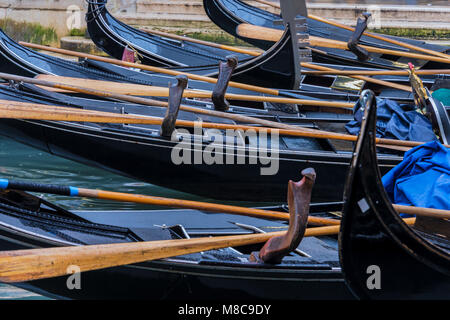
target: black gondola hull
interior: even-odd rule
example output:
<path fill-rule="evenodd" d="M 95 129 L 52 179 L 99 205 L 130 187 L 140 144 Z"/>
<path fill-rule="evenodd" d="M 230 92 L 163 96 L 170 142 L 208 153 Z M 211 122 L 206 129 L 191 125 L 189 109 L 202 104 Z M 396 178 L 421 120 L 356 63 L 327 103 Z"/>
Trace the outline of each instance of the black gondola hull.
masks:
<path fill-rule="evenodd" d="M 135 136 L 117 132 L 94 129 L 88 127 L 64 123 L 12 120 L 2 120 L 0 124 L 2 134 L 21 142 L 44 150 L 59 156 L 104 169 L 136 179 L 184 192 L 221 200 L 238 200 L 263 202 L 286 201 L 286 183 L 307 167 L 314 167 L 317 173 L 317 178 L 313 196 L 313 202 L 341 201 L 344 187 L 344 183 L 350 161 L 350 153 L 338 154 L 331 152 L 279 152 L 279 171 L 274 175 L 261 175 L 261 168 L 268 166 L 259 164 L 250 164 L 247 156 L 245 164 L 208 164 L 204 163 L 175 165 L 172 159 L 172 151 L 176 143 L 166 140 Z M 385 173 L 400 160 L 389 156 L 380 166 Z M 33 135 L 42 130 L 40 138 Z"/>
<path fill-rule="evenodd" d="M 340 248 L 341 264 L 347 282 L 356 296 L 362 299 L 450 299 L 450 257 L 449 252 L 450 244 L 447 240 L 447 252 L 440 248 L 431 242 L 425 234 L 421 234 L 405 224 L 394 209 L 384 189 L 377 163 L 375 139 L 376 125 L 376 107 L 372 106 L 365 116 L 367 120 L 363 125 L 348 178 L 345 195 L 345 203 L 340 235 Z"/>
<path fill-rule="evenodd" d="M 20 287 L 51 297 L 61 299 L 84 299 L 181 300 L 185 301 L 200 300 L 243 300 L 262 299 L 266 300 L 321 299 L 352 299 L 338 267 L 331 267 L 330 262 L 319 262 L 300 258 L 287 264 L 271 265 L 249 263 L 247 254 L 236 253 L 230 249 L 222 249 L 226 251 L 214 251 L 93 271 L 81 272 L 77 289 L 72 286 L 75 282 L 69 279 L 70 275 L 15 284 Z M 76 213 L 69 212 L 71 218 L 59 213 L 27 208 L 34 200 L 25 198 L 28 203 L 21 207 L 11 203 L 9 199 L 19 199 L 13 191 L 1 195 L 0 200 L 0 251 L 92 244 L 151 240 L 144 238 L 137 239 L 136 235 L 166 239 L 170 232 L 152 226 L 157 220 L 163 221 L 172 211 L 109 211 L 107 220 L 113 220 L 118 215 L 127 215 L 127 225 L 119 227 L 93 223 L 88 220 L 80 220 Z M 188 224 L 199 226 L 208 214 L 193 210 L 173 213 L 182 220 L 184 212 L 192 217 Z M 234 216 L 216 215 L 217 221 L 240 220 Z M 331 261 L 337 258 L 336 249 L 332 251 L 324 247 L 320 252 L 329 252 Z M 272 224 L 252 217 L 252 223 L 265 225 Z M 149 217 L 144 224 L 138 220 L 143 214 Z M 80 212 L 79 215 L 95 216 L 95 212 Z M 134 228 L 125 226 L 139 223 L 139 232 Z M 271 222 L 279 227 L 284 225 L 277 222 Z M 207 229 L 214 230 L 212 225 Z M 229 227 L 233 224 L 226 222 Z"/>
<path fill-rule="evenodd" d="M 236 37 L 260 48 L 266 50 L 272 46 L 274 42 L 262 40 L 246 38 L 239 35 L 236 30 L 239 24 L 246 23 L 266 27 L 278 29 L 283 29 L 284 26 L 273 22 L 281 19 L 279 15 L 252 6 L 240 0 L 203 0 L 205 10 L 210 19 L 226 32 Z M 379 54 L 370 54 L 371 58 L 367 61 L 359 61 L 353 52 L 336 49 L 317 47 L 313 52 L 313 58 L 314 62 L 341 65 L 357 66 L 361 67 L 391 69 L 399 69 L 407 68 L 407 63 L 410 62 L 419 67 L 429 69 L 447 68 L 445 63 L 433 62 L 402 57 L 391 57 Z M 312 36 L 329 38 L 336 40 L 348 42 L 353 32 L 307 18 L 309 33 Z M 360 42 L 362 44 L 386 49 L 403 51 L 408 52 L 408 50 L 402 47 L 388 43 L 384 41 L 363 36 Z M 388 36 L 385 37 L 404 42 L 413 45 L 441 52 L 448 52 L 448 49 L 442 46 L 428 44 L 422 41 L 396 37 Z"/>

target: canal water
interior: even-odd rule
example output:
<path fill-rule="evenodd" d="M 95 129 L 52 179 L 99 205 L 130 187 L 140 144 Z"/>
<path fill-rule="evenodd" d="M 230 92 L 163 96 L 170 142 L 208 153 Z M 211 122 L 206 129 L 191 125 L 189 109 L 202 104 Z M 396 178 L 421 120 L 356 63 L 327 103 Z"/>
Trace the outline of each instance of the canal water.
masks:
<path fill-rule="evenodd" d="M 0 178 L 13 179 L 53 184 L 78 186 L 84 188 L 102 189 L 113 191 L 144 194 L 198 200 L 207 200 L 162 188 L 123 177 L 103 170 L 90 167 L 71 161 L 63 159 L 21 144 L 9 139 L 0 137 Z M 70 197 L 42 194 L 41 196 L 67 209 L 87 210 L 92 209 L 103 210 L 150 209 L 155 208 L 150 206 L 126 203 L 103 201 L 105 200 L 70 198 Z M 9 299 L 45 299 L 44 297 L 8 285 L 0 284 L 0 300 Z M 149 166 L 148 170 L 159 170 Z"/>

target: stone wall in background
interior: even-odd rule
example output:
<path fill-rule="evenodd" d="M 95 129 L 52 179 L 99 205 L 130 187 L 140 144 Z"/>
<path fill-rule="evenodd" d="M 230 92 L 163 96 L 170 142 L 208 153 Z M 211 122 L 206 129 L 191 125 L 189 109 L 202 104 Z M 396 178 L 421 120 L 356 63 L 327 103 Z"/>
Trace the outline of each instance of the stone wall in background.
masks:
<path fill-rule="evenodd" d="M 32 23 L 38 23 L 45 27 L 54 27 L 59 36 L 67 35 L 71 29 L 75 28 L 80 29 L 85 28 L 86 25 L 84 17 L 87 6 L 85 0 L 0 0 L 0 19 L 8 18 L 17 21 L 24 21 Z M 136 13 L 136 4 L 137 0 L 108 0 L 108 8 L 113 12 L 117 12 L 131 14 Z"/>
<path fill-rule="evenodd" d="M 359 13 L 368 10 L 372 11 L 376 17 L 380 17 L 375 22 L 380 26 L 386 28 L 412 28 L 445 29 L 450 30 L 450 7 L 420 6 L 397 6 L 393 5 L 378 7 L 364 5 L 315 3 L 308 5 L 310 13 L 338 20 L 345 23 L 354 24 Z M 108 0 L 108 7 L 114 15 L 129 24 L 198 29 L 209 28 L 215 29 L 204 12 L 201 0 Z M 84 16 L 86 11 L 86 4 L 84 0 L 0 0 L 0 19 L 7 18 L 18 21 L 36 22 L 45 27 L 54 27 L 59 36 L 67 35 L 72 28 L 85 28 Z M 250 1 L 253 5 L 273 11 L 275 9 Z"/>

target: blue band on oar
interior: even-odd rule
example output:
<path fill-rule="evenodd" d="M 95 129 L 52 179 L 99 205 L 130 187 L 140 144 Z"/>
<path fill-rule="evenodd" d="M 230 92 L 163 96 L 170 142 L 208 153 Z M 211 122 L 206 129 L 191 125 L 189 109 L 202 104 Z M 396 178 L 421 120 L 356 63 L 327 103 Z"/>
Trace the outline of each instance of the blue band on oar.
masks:
<path fill-rule="evenodd" d="M 7 189 L 9 184 L 9 180 L 5 179 L 0 179 L 0 189 Z"/>
<path fill-rule="evenodd" d="M 70 196 L 74 196 L 74 197 L 79 195 L 79 189 L 74 187 L 69 187 L 70 191 Z"/>

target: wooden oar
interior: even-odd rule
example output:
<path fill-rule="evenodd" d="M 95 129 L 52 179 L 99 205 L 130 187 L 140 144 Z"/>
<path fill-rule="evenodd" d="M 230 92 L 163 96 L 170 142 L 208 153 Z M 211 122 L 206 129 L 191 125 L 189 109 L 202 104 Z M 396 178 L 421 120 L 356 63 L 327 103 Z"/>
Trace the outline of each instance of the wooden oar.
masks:
<path fill-rule="evenodd" d="M 278 42 L 281 38 L 283 34 L 282 30 L 252 25 L 250 24 L 240 24 L 236 30 L 239 35 L 247 38 L 258 39 L 269 41 Z M 413 53 L 409 52 L 371 47 L 373 46 L 360 45 L 360 47 L 365 48 L 368 52 L 398 56 L 421 60 L 432 61 L 450 64 L 450 60 L 434 56 Z M 324 47 L 345 50 L 349 50 L 347 42 L 313 36 L 309 36 L 308 41 L 311 46 L 316 47 Z"/>
<path fill-rule="evenodd" d="M 63 54 L 65 55 L 79 57 L 112 64 L 130 68 L 138 68 L 143 70 L 175 76 L 180 75 L 184 75 L 193 80 L 196 80 L 214 84 L 217 83 L 217 79 L 209 77 L 168 69 L 146 65 L 128 62 L 110 58 L 102 57 L 90 54 L 82 53 L 63 49 L 23 42 L 19 42 L 19 44 L 30 48 Z M 278 96 L 281 92 L 279 90 L 267 88 L 246 84 L 230 81 L 228 86 L 246 90 Z"/>
<path fill-rule="evenodd" d="M 263 243 L 274 237 L 284 236 L 286 231 L 279 232 L 245 235 L 202 238 L 143 242 L 98 245 L 65 247 L 55 248 L 8 251 L 0 252 L 0 282 L 13 283 L 63 276 L 68 274 L 68 267 L 74 265 L 80 268 L 81 272 L 96 270 L 118 266 L 172 257 L 211 250 Z M 327 226 L 329 227 L 307 228 L 304 237 L 334 235 L 339 232 L 340 226 Z"/>
<path fill-rule="evenodd" d="M 238 48 L 219 44 L 212 42 L 190 38 L 185 36 L 180 36 L 170 33 L 155 30 L 141 29 L 146 32 L 168 38 L 195 43 L 239 53 L 243 53 L 253 56 L 258 56 L 262 54 L 261 52 L 252 50 Z M 302 74 L 327 75 L 339 75 L 343 76 L 362 75 L 363 72 L 365 76 L 385 76 L 389 75 L 404 76 L 408 76 L 410 72 L 401 70 L 347 70 L 325 71 L 308 71 L 302 70 Z M 256 36 L 260 38 L 265 36 L 265 40 L 273 41 L 277 41 L 283 33 L 279 30 L 268 28 L 255 26 L 248 24 L 241 24 L 238 28 L 238 34 L 245 36 L 249 38 Z M 342 41 L 331 40 L 318 37 L 310 36 L 309 38 L 312 46 L 317 46 L 337 48 L 348 50 L 348 44 Z M 419 75 L 427 75 L 450 74 L 450 69 L 439 69 L 433 70 L 425 70 L 415 71 Z M 396 51 L 400 56 L 429 59 L 427 58 L 435 59 L 433 57 L 422 55 L 413 55 L 408 52 Z M 371 52 L 381 52 L 382 49 L 367 46 L 363 46 Z M 257 30 L 256 28 L 261 28 L 255 33 L 249 31 Z M 441 61 L 445 63 L 450 63 L 450 62 L 441 60 L 438 61 Z M 392 49 L 390 54 L 395 54 Z M 240 33 L 246 33 L 246 35 Z"/>
<path fill-rule="evenodd" d="M 349 77 L 379 85 L 388 87 L 393 88 L 404 91 L 411 92 L 413 91 L 412 87 L 382 80 L 372 78 L 365 76 L 354 75 Z M 302 63 L 302 66 L 308 68 L 317 70 L 330 72 L 334 72 L 339 71 L 336 69 L 317 65 L 309 63 Z"/>
<path fill-rule="evenodd" d="M 430 208 L 426 208 L 407 206 L 393 204 L 393 206 L 397 212 L 407 214 L 421 216 L 437 218 L 446 219 L 450 219 L 450 211 L 448 210 L 434 209 Z"/>
<path fill-rule="evenodd" d="M 423 52 L 431 55 L 438 56 L 444 58 L 448 60 L 450 59 L 450 55 L 432 50 L 420 47 L 386 37 L 381 35 L 368 32 L 364 32 L 364 35 L 369 37 L 383 41 L 416 51 Z M 309 14 L 308 18 L 321 22 L 340 28 L 348 30 L 354 32 L 355 30 L 354 28 L 325 18 L 314 15 Z M 280 5 L 275 3 L 270 2 L 265 0 L 253 0 L 279 9 L 280 9 Z"/>
<path fill-rule="evenodd" d="M 125 95 L 148 96 L 159 97 L 169 97 L 169 89 L 161 87 L 135 84 L 120 83 L 107 81 L 94 80 L 79 78 L 64 77 L 49 75 L 37 75 L 37 79 L 57 83 L 59 87 L 58 90 L 71 91 L 75 91 L 70 89 L 63 89 L 61 85 L 75 86 L 79 89 L 83 87 L 86 91 L 90 89 L 95 90 L 107 90 L 111 93 L 115 93 Z M 355 105 L 350 103 L 335 101 L 312 100 L 304 99 L 287 98 L 264 96 L 232 94 L 225 94 L 226 100 L 234 100 L 258 102 L 266 102 L 290 104 L 295 104 L 309 106 L 326 107 L 344 109 L 352 109 Z M 210 99 L 213 96 L 211 91 L 188 90 L 184 91 L 183 97 L 188 98 L 206 98 Z M 0 74 L 0 78 L 7 78 L 7 74 Z M 44 83 L 39 86 L 46 86 Z"/>
<path fill-rule="evenodd" d="M 64 247 L 40 249 L 34 249 L 0 252 L 0 282 L 12 283 L 64 276 L 68 274 L 68 268 L 75 265 L 83 272 L 160 259 L 168 258 L 211 250 L 215 250 L 230 247 L 236 247 L 263 243 L 274 237 L 284 236 L 286 231 L 278 232 L 247 235 L 171 240 L 129 243 Z M 339 233 L 340 226 L 327 226 L 329 227 L 307 228 L 303 237 L 335 235 Z M 404 219 L 406 224 L 414 225 L 416 218 Z"/>
<path fill-rule="evenodd" d="M 409 86 L 399 84 L 383 80 L 376 79 L 365 76 L 357 75 L 351 75 L 350 77 L 379 85 L 397 89 L 403 91 L 412 92 L 412 88 Z M 321 71 L 336 72 L 340 70 L 315 64 L 302 62 L 301 65 L 303 67 Z M 245 27 L 247 26 L 254 27 L 250 25 L 240 25 L 238 28 L 238 33 L 241 34 L 239 30 L 240 27 Z M 256 27 L 262 30 L 269 29 L 271 28 L 260 27 Z M 310 48 L 313 52 L 319 50 L 312 48 Z M 266 32 L 263 34 L 267 34 L 270 32 Z M 274 31 L 279 31 L 278 29 Z M 260 31 L 261 33 L 264 31 Z"/>
<path fill-rule="evenodd" d="M 258 56 L 262 53 L 254 50 L 244 49 L 226 45 L 216 43 L 197 39 L 192 38 L 185 36 L 180 36 L 175 34 L 163 32 L 158 30 L 152 29 L 140 28 L 139 30 L 143 31 L 147 33 L 181 41 L 184 41 L 203 45 L 216 48 L 225 50 L 233 52 L 245 54 L 253 56 Z"/>
<path fill-rule="evenodd" d="M 194 74 L 167 69 L 145 65 L 122 61 L 115 59 L 102 57 L 73 51 L 35 44 L 23 42 L 18 42 L 22 45 L 31 48 L 53 52 L 83 58 L 109 63 L 126 67 L 137 68 L 153 72 L 176 76 L 177 75 L 186 75 L 189 79 L 213 83 L 217 83 L 217 79 L 209 77 L 196 75 Z M 230 81 L 229 86 L 246 90 L 278 96 L 281 92 L 279 90 L 239 83 Z M 368 77 L 364 77 L 367 81 L 394 88 L 407 91 L 412 91 L 411 87 L 396 84 L 391 82 L 374 79 Z M 330 68 L 328 69 L 335 70 Z"/>
<path fill-rule="evenodd" d="M 302 70 L 302 74 L 317 75 L 334 75 L 349 76 L 360 75 L 364 74 L 366 76 L 384 76 L 388 75 L 395 76 L 408 76 L 410 71 L 404 70 L 383 70 L 347 70 L 325 71 L 316 71 Z M 418 75 L 433 75 L 446 74 L 450 74 L 450 69 L 431 69 L 427 70 L 417 70 L 416 73 Z"/>
<path fill-rule="evenodd" d="M 178 199 L 135 194 L 114 192 L 95 189 L 77 188 L 79 187 L 31 183 L 23 181 L 19 181 L 4 179 L 0 179 L 0 189 L 8 189 L 33 192 L 47 193 L 66 196 L 90 198 L 105 200 L 163 206 L 175 208 L 199 210 L 211 212 L 232 214 L 259 218 L 289 221 L 289 214 L 275 211 L 220 204 Z M 393 204 L 394 209 L 400 213 L 438 218 L 450 218 L 450 211 L 446 210 L 416 207 L 397 205 Z M 309 216 L 308 219 L 308 224 L 323 226 L 339 225 L 340 221 L 336 220 Z"/>
<path fill-rule="evenodd" d="M 410 72 L 401 70 L 352 70 L 320 71 L 308 71 L 302 70 L 302 74 L 323 75 L 339 75 L 348 76 L 357 75 L 374 76 L 391 75 L 408 76 Z M 212 42 L 202 41 L 184 36 L 180 36 L 155 30 L 141 29 L 145 32 L 183 41 L 187 41 L 213 47 L 250 55 L 255 56 L 261 55 L 261 52 L 250 50 L 237 48 L 229 46 L 225 46 Z M 259 39 L 262 36 L 271 41 L 275 41 L 278 37 L 279 39 L 280 31 L 275 29 L 261 27 L 264 28 L 264 32 L 259 32 L 258 35 Z M 415 71 L 419 75 L 427 75 L 450 74 L 450 69 L 437 69 L 431 70 L 425 70 Z M 322 38 L 316 37 L 310 37 L 312 45 L 318 45 Z M 345 42 L 340 42 L 340 46 L 342 47 L 346 45 L 345 49 L 348 50 L 348 46 Z M 247 24 L 242 24 L 237 28 L 245 28 Z M 335 40 L 323 39 L 326 41 L 333 41 Z M 253 33 L 248 35 L 248 37 L 253 36 Z M 403 55 L 406 52 L 399 52 Z M 429 56 L 421 56 L 425 58 Z M 251 27 L 257 27 L 256 25 Z M 380 49 L 376 48 L 374 49 L 378 50 Z M 329 44 L 331 47 L 331 42 Z"/>
<path fill-rule="evenodd" d="M 132 115 L 125 115 L 106 112 L 94 111 L 87 111 L 75 108 L 57 107 L 28 103 L 0 100 L 0 118 L 58 121 L 84 122 L 103 123 L 119 123 L 138 124 L 161 125 L 163 120 L 162 118 Z M 197 122 L 182 120 L 177 120 L 176 126 L 181 127 L 198 127 L 223 130 L 253 130 L 256 132 L 273 133 L 281 135 L 304 137 L 323 139 L 333 139 L 347 141 L 356 141 L 357 137 L 352 135 L 336 133 L 318 130 L 304 131 L 300 130 L 278 129 L 263 127 L 204 122 Z M 415 147 L 423 144 L 425 142 L 395 140 L 382 138 L 377 138 L 375 143 L 383 145 L 409 147 Z M 448 148 L 450 145 L 442 145 Z"/>
<path fill-rule="evenodd" d="M 0 73 L 0 78 L 43 86 L 65 91 L 70 91 L 110 98 L 141 104 L 151 106 L 168 107 L 168 103 L 152 99 L 146 99 L 139 97 L 130 96 L 80 87 L 64 84 L 51 82 L 38 79 L 23 77 Z M 229 113 L 206 109 L 202 109 L 184 105 L 180 105 L 180 109 L 189 112 L 225 118 L 238 122 L 256 124 L 268 127 L 307 132 L 316 132 L 316 130 L 299 126 L 290 125 L 279 122 L 261 119 L 254 117 L 250 117 L 238 114 Z M 383 145 L 384 148 L 397 150 L 398 151 L 406 151 L 410 148 Z M 61 77 L 55 76 L 44 76 L 45 78 L 52 77 L 58 79 Z M 69 78 L 68 82 L 74 83 L 74 78 Z M 319 104 L 324 102 L 318 101 Z"/>
<path fill-rule="evenodd" d="M 123 193 L 100 190 L 88 189 L 66 186 L 30 183 L 22 181 L 17 181 L 5 179 L 0 179 L 0 189 L 9 189 L 32 192 L 48 193 L 66 196 L 90 198 L 152 205 L 159 206 L 164 206 L 174 208 L 191 209 L 211 212 L 232 214 L 259 218 L 289 221 L 289 214 L 281 212 L 236 206 L 218 204 L 195 201 L 177 199 L 127 193 Z M 341 223 L 337 220 L 309 216 L 308 221 L 309 224 L 318 225 L 338 225 Z"/>
<path fill-rule="evenodd" d="M 53 88 L 58 88 L 64 90 L 93 95 L 108 98 L 116 99 L 149 106 L 168 107 L 168 102 L 131 96 L 82 87 L 75 86 L 68 84 L 56 83 L 38 79 L 0 73 L 0 78 L 37 85 Z M 256 124 L 268 127 L 292 130 L 296 130 L 306 132 L 315 132 L 315 129 L 307 128 L 268 120 L 260 119 L 256 117 L 252 117 L 213 110 L 198 108 L 184 105 L 180 105 L 180 109 L 189 112 L 224 118 L 238 122 Z M 55 79 L 59 80 L 61 78 L 56 76 Z M 53 76 L 45 76 L 49 78 Z"/>

